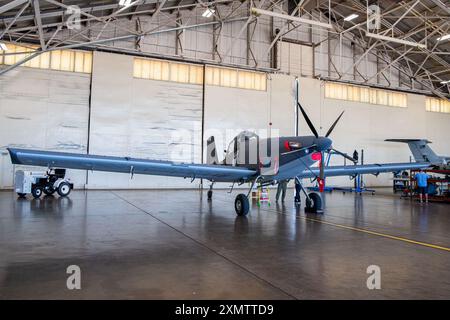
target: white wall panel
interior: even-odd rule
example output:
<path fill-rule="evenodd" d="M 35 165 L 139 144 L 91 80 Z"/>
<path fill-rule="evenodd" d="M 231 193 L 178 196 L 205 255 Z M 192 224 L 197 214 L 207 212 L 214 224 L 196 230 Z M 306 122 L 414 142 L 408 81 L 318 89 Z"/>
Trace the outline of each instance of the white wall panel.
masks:
<path fill-rule="evenodd" d="M 74 73 L 49 70 L 43 70 L 20 67 L 0 77 L 0 164 L 1 168 L 0 175 L 0 188 L 11 188 L 13 184 L 13 169 L 24 169 L 45 170 L 45 168 L 35 168 L 20 166 L 13 166 L 6 151 L 6 147 L 17 147 L 79 153 L 86 153 L 89 103 L 90 74 Z M 86 172 L 68 169 L 67 176 L 72 179 L 76 187 L 83 187 L 86 179 Z"/>
<path fill-rule="evenodd" d="M 94 154 L 137 157 L 151 159 L 190 162 L 201 162 L 201 126 L 202 104 L 202 87 L 198 85 L 193 85 L 133 78 L 133 57 L 128 56 L 96 52 L 94 56 L 94 71 L 92 87 L 92 103 L 91 120 L 90 153 Z M 196 187 L 198 182 L 191 184 L 186 179 L 136 175 L 131 181 L 129 174 L 94 172 L 89 172 L 88 188 L 151 188 Z"/>
<path fill-rule="evenodd" d="M 291 75 L 300 76 L 313 76 L 313 48 L 310 46 L 280 41 L 277 44 L 277 55 L 278 66 L 281 72 L 287 73 Z"/>

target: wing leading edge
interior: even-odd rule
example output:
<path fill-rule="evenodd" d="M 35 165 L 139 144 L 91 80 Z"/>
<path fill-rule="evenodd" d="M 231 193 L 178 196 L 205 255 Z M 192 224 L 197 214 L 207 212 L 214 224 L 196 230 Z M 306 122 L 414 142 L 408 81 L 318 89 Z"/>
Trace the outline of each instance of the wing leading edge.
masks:
<path fill-rule="evenodd" d="M 256 175 L 256 171 L 244 168 L 240 168 L 221 165 L 217 165 L 178 163 L 167 161 L 150 160 L 124 157 L 102 156 L 48 151 L 43 151 L 24 149 L 8 148 L 12 163 L 16 164 L 58 168 L 62 168 L 88 170 L 140 174 L 170 176 L 188 178 L 199 178 L 221 182 L 247 181 Z"/>
<path fill-rule="evenodd" d="M 329 166 L 324 168 L 325 177 L 340 176 L 350 176 L 358 174 L 376 174 L 386 172 L 396 172 L 404 170 L 415 169 L 422 169 L 430 167 L 430 163 L 421 162 L 423 163 L 411 162 L 413 163 L 395 163 L 375 164 L 359 165 L 337 166 Z M 319 168 L 311 168 L 311 170 L 305 170 L 302 174 L 297 177 L 301 178 L 313 178 L 319 175 Z"/>

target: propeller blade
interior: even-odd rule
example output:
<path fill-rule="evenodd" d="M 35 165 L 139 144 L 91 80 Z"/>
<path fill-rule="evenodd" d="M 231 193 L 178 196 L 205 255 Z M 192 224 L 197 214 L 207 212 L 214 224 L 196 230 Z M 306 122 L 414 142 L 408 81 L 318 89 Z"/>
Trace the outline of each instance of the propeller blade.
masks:
<path fill-rule="evenodd" d="M 351 161 L 356 164 L 357 162 L 357 160 L 356 160 L 352 157 L 345 153 L 333 148 L 329 149 L 332 150 L 336 153 Z"/>
<path fill-rule="evenodd" d="M 320 166 L 319 177 L 322 181 L 324 178 L 324 153 L 322 153 L 321 155 Z"/>
<path fill-rule="evenodd" d="M 320 137 L 319 136 L 315 128 L 305 111 L 300 104 L 301 103 L 297 103 L 300 110 L 301 110 L 302 114 L 310 129 L 316 138 Z"/>
<path fill-rule="evenodd" d="M 334 128 L 344 113 L 344 111 L 342 111 L 338 118 L 335 121 L 329 129 L 325 136 L 326 137 L 327 137 L 331 134 L 334 129 Z"/>

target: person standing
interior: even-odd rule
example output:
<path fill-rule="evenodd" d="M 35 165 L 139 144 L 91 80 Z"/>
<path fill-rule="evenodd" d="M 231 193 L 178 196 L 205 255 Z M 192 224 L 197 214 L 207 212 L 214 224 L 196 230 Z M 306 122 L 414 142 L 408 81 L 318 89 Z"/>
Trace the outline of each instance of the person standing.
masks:
<path fill-rule="evenodd" d="M 301 189 L 301 185 L 299 181 L 300 180 L 296 178 L 295 181 L 295 200 L 294 200 L 296 204 L 300 204 L 301 200 L 300 195 Z"/>
<path fill-rule="evenodd" d="M 282 195 L 282 202 L 284 202 L 286 194 L 288 180 L 280 180 L 278 184 L 276 196 L 276 202 L 280 201 L 279 200 L 280 195 Z"/>
<path fill-rule="evenodd" d="M 429 177 L 421 168 L 418 173 L 415 176 L 415 180 L 416 178 L 419 194 L 421 204 L 423 201 L 423 195 L 425 195 L 426 203 L 428 203 L 428 179 Z"/>

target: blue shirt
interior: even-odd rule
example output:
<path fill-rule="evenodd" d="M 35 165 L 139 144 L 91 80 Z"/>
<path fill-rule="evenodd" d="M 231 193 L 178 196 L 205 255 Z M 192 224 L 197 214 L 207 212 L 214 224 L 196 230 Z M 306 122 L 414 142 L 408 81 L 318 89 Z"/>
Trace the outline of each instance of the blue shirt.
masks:
<path fill-rule="evenodd" d="M 421 187 L 427 187 L 428 174 L 427 176 L 427 174 L 423 172 L 420 172 L 416 174 L 415 177 L 417 181 L 418 186 Z"/>

